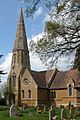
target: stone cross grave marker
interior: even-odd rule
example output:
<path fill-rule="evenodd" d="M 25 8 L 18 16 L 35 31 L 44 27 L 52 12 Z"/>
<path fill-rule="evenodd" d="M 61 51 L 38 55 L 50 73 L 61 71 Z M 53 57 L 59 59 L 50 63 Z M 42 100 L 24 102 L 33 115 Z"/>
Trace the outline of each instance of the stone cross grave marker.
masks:
<path fill-rule="evenodd" d="M 17 106 L 13 105 L 10 107 L 9 114 L 10 117 L 14 117 L 18 116 L 18 113 Z"/>

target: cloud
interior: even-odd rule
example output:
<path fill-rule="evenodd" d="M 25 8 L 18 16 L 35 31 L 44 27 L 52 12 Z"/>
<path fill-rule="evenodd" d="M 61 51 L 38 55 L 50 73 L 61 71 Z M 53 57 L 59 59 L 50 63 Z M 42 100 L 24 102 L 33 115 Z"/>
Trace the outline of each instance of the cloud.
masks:
<path fill-rule="evenodd" d="M 47 67 L 43 64 L 41 62 L 38 56 L 34 54 L 34 56 L 30 51 L 30 59 L 31 69 L 37 71 L 42 71 L 47 69 Z M 74 54 L 76 53 L 73 53 L 72 55 L 71 53 L 70 60 L 66 57 L 65 56 L 60 58 L 59 61 L 55 67 L 56 67 L 60 70 L 67 70 L 71 68 L 71 63 L 74 59 L 75 54 L 74 56 Z M 8 74 L 1 77 L 1 78 L 3 82 L 2 83 L 6 81 L 11 67 L 12 53 L 8 53 L 8 55 L 3 57 L 5 57 L 5 58 L 3 62 L 0 66 L 0 68 L 4 70 L 4 71 L 8 73 Z M 44 33 L 42 33 L 35 36 L 32 36 L 32 38 L 35 42 L 39 39 L 37 38 L 41 38 L 42 37 Z M 28 39 L 28 44 L 30 40 L 31 39 Z"/>
<path fill-rule="evenodd" d="M 33 35 L 31 39 L 35 42 L 36 42 L 43 37 L 44 33 L 44 32 L 41 33 L 34 36 Z"/>
<path fill-rule="evenodd" d="M 36 19 L 38 16 L 42 14 L 42 7 L 40 7 L 36 12 L 34 15 L 34 19 Z"/>
<path fill-rule="evenodd" d="M 12 54 L 13 53 L 8 53 L 8 55 L 4 56 L 4 61 L 1 63 L 0 68 L 4 70 L 4 72 L 7 72 L 7 74 L 3 76 L 1 76 L 1 79 L 2 83 L 1 81 L 2 85 L 6 80 L 7 82 L 7 78 L 10 71 L 11 66 Z M 42 64 L 38 56 L 34 55 L 30 52 L 30 59 L 31 69 L 36 70 L 34 71 L 39 71 L 47 69 L 45 66 L 45 65 Z M 35 38 L 36 38 L 36 37 L 35 36 Z"/>
<path fill-rule="evenodd" d="M 50 21 L 50 17 L 49 14 L 45 14 L 45 16 L 43 22 L 43 23 L 49 21 Z"/>
<path fill-rule="evenodd" d="M 47 68 L 44 64 L 42 64 L 38 56 L 34 54 L 34 56 L 30 51 L 30 59 L 31 69 L 33 70 L 40 71 L 48 69 Z"/>
<path fill-rule="evenodd" d="M 53 70 L 56 66 L 59 70 L 61 70 L 63 71 L 71 69 L 73 66 L 74 61 L 75 57 L 75 51 L 68 56 L 61 56 L 59 59 L 58 63 L 55 63 L 57 64 L 53 66 Z M 32 36 L 32 40 L 35 42 L 37 42 L 41 37 L 42 39 L 42 37 L 44 34 L 44 32 L 41 33 L 35 36 Z M 43 68 L 45 69 L 46 68 L 47 70 L 47 67 L 44 67 L 45 66 L 41 64 L 40 64 L 41 66 L 42 67 L 39 66 L 40 69 L 41 67 L 41 71 Z M 35 64 L 34 63 L 32 64 L 33 68 L 34 68 L 38 69 L 38 66 L 37 61 L 36 64 L 37 65 L 35 68 L 34 66 Z M 37 60 L 35 54 L 33 57 L 33 61 L 35 61 Z M 60 43 L 62 40 L 61 38 L 58 39 Z M 38 60 L 39 60 L 41 59 L 38 58 Z M 47 20 L 48 20 L 48 19 L 47 18 Z M 34 65 L 33 66 L 33 64 L 34 64 Z M 38 62 L 39 62 L 39 61 L 38 61 Z M 40 62 L 41 63 L 41 61 Z"/>
<path fill-rule="evenodd" d="M 6 55 L 4 61 L 3 62 L 0 66 L 1 69 L 5 70 L 5 72 L 9 73 L 9 69 L 11 65 L 12 55 L 12 53 L 8 53 L 7 57 Z"/>
<path fill-rule="evenodd" d="M 2 84 L 3 83 L 6 81 L 10 70 L 12 57 L 12 53 L 8 53 L 8 55 L 4 56 L 4 60 L 1 64 L 0 67 L 3 71 L 4 69 L 4 72 L 7 72 L 7 74 L 2 76 L 1 77 Z"/>
<path fill-rule="evenodd" d="M 58 69 L 63 71 L 68 70 L 72 68 L 73 68 L 74 61 L 75 57 L 75 51 L 68 56 L 61 56 L 63 57 L 59 58 L 59 62 L 57 63 L 57 67 Z"/>

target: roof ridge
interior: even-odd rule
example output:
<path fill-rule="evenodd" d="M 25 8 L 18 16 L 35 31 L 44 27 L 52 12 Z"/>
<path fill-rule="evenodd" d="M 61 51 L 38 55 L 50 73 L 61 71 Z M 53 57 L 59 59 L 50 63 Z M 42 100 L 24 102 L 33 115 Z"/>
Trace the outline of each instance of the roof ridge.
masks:
<path fill-rule="evenodd" d="M 51 76 L 47 84 L 48 87 L 50 87 L 52 83 L 57 72 L 57 68 L 55 68 L 54 71 L 53 71 Z M 52 78 L 53 78 L 53 79 L 52 80 Z"/>

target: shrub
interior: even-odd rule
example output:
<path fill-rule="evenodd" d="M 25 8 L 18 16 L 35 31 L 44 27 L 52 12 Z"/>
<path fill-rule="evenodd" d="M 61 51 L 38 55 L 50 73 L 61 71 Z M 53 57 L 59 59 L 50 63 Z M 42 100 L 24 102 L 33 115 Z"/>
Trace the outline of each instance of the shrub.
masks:
<path fill-rule="evenodd" d="M 7 106 L 0 106 L 0 111 L 10 110 L 9 109 L 9 107 Z"/>
<path fill-rule="evenodd" d="M 0 101 L 0 105 L 2 106 L 6 105 L 6 101 L 5 98 L 1 98 Z"/>

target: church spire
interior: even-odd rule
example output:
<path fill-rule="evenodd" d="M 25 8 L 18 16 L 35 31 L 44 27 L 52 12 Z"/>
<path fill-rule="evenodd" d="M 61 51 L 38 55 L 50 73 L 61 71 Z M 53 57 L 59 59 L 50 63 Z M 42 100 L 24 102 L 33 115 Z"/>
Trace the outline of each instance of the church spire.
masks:
<path fill-rule="evenodd" d="M 23 14 L 22 9 L 21 7 L 20 14 L 17 30 L 16 35 L 15 45 L 14 43 L 14 50 L 13 48 L 14 51 L 18 49 L 27 49 L 28 50 L 27 44 L 27 40 L 26 35 L 25 28 Z"/>
<path fill-rule="evenodd" d="M 15 65 L 18 64 L 20 66 L 24 66 L 28 68 L 30 68 L 29 53 L 28 49 L 27 40 L 25 28 L 24 20 L 22 8 L 21 7 L 20 14 L 20 15 L 17 29 L 15 43 L 14 44 L 13 53 L 13 57 L 12 64 L 16 63 L 15 64 Z"/>

